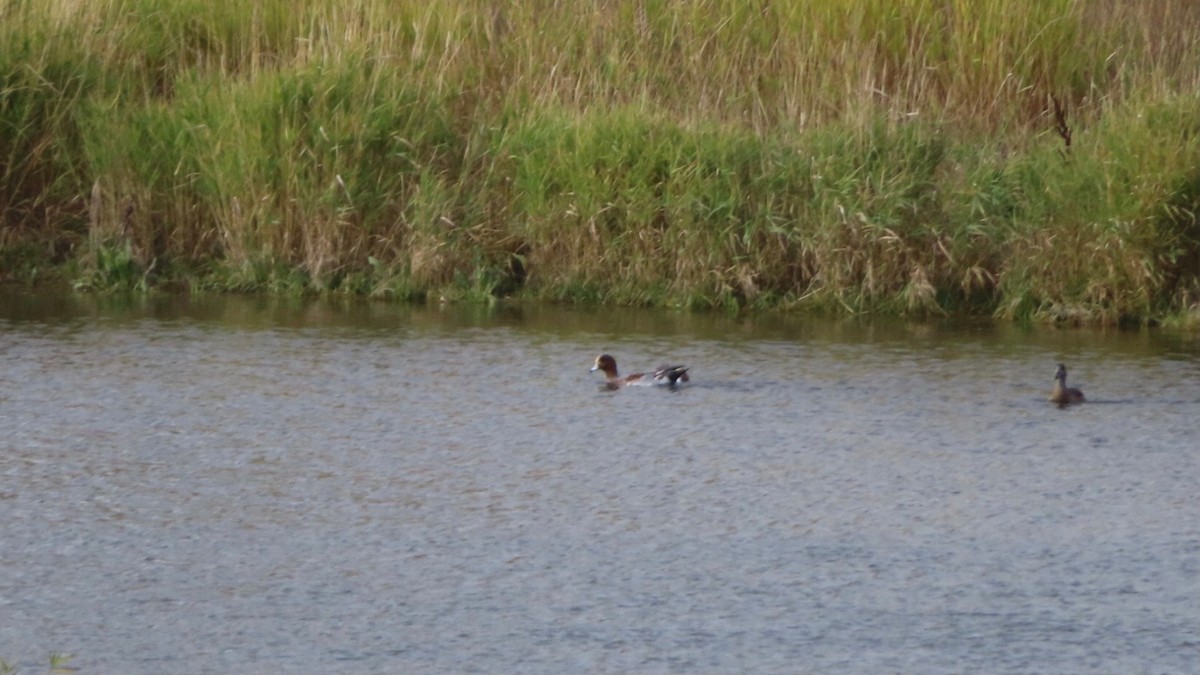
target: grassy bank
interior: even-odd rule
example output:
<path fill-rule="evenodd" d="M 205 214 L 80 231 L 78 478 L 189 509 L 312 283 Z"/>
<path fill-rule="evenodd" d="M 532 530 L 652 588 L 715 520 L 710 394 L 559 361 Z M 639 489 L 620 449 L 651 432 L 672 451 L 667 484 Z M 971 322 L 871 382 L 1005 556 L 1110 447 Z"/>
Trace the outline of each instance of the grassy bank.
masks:
<path fill-rule="evenodd" d="M 1200 300 L 1200 10 L 1191 0 L 984 0 L 824 0 L 808 3 L 546 0 L 502 6 L 478 0 L 385 3 L 378 0 L 237 3 L 227 0 L 162 4 L 148 0 L 0 0 L 0 276 L 21 281 L 62 275 L 82 289 L 185 287 L 194 289 L 346 292 L 396 298 L 486 299 L 509 296 L 568 301 L 728 307 L 775 307 L 918 313 L 969 312 L 1089 321 L 1185 316 Z"/>

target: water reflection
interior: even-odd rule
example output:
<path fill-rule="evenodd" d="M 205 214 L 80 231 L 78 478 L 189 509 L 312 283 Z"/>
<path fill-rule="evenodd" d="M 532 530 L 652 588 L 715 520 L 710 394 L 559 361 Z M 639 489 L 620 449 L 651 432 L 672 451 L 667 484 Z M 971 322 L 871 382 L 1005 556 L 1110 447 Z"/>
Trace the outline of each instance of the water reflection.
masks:
<path fill-rule="evenodd" d="M 1192 337 L 1159 332 L 1036 329 L 982 321 L 833 320 L 523 306 L 414 307 L 372 302 L 228 297 L 115 299 L 7 291 L 0 302 L 0 542 L 0 656 L 36 673 L 50 652 L 77 653 L 75 665 L 94 672 L 637 671 L 734 672 L 1190 671 L 1197 665 L 1200 503 L 1193 423 L 1200 408 L 1200 349 Z M 601 351 L 633 366 L 672 361 L 692 366 L 689 386 L 600 392 L 589 367 Z M 1058 360 L 1095 402 L 1060 410 L 1046 401 Z"/>

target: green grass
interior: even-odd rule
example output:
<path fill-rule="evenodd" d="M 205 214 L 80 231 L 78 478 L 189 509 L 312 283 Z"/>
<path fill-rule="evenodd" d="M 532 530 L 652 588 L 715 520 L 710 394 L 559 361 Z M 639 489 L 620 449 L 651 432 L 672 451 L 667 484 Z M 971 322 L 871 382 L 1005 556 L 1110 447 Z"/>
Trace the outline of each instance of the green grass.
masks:
<path fill-rule="evenodd" d="M 69 654 L 54 652 L 49 655 L 48 660 L 48 673 L 52 674 L 57 673 L 75 672 L 77 669 L 69 665 L 75 656 Z M 0 675 L 15 675 L 19 672 L 17 667 L 9 663 L 3 659 L 0 659 Z"/>
<path fill-rule="evenodd" d="M 808 3 L 539 1 L 502 7 L 476 0 L 437 3 L 309 0 L 293 3 L 0 0 L 0 279 L 29 283 L 65 275 L 79 289 L 105 292 L 185 287 L 197 291 L 352 294 L 396 299 L 489 302 L 508 296 L 561 302 L 914 314 L 992 313 L 1009 318 L 1109 323 L 1187 317 L 1200 304 L 1200 96 L 1200 7 L 1187 0 L 900 1 L 822 0 Z M 1056 133 L 1051 97 L 1066 105 L 1071 146 Z"/>

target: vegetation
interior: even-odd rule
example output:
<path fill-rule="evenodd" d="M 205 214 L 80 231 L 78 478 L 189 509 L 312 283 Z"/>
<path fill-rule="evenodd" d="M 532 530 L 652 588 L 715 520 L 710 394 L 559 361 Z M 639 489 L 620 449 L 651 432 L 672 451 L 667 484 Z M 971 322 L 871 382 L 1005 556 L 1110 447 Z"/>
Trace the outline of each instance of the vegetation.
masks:
<path fill-rule="evenodd" d="M 76 669 L 69 664 L 74 659 L 73 655 L 55 652 L 51 654 L 48 659 L 49 663 L 49 669 L 47 672 L 51 674 L 74 672 Z M 17 667 L 0 658 L 0 675 L 16 675 L 18 671 Z"/>
<path fill-rule="evenodd" d="M 534 0 L 530 2 L 333 0 L 296 1 L 0 0 L 0 277 L 26 282 L 61 275 L 83 290 L 147 289 L 161 286 L 208 290 L 353 293 L 383 297 L 487 300 L 507 296 L 565 301 L 736 308 L 771 307 L 907 313 L 990 312 L 1006 317 L 1110 322 L 1200 315 L 1200 9 L 1193 0 L 819 0 L 812 2 Z"/>

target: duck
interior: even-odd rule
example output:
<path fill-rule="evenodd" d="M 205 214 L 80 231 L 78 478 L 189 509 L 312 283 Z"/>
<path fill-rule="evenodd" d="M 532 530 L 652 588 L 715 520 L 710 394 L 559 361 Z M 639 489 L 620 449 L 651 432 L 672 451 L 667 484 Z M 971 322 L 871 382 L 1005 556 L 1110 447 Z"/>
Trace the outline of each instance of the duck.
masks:
<path fill-rule="evenodd" d="M 1048 401 L 1064 406 L 1073 403 L 1080 403 L 1086 401 L 1081 389 L 1066 387 L 1067 370 L 1064 364 L 1058 363 L 1055 374 L 1055 382 Z"/>
<path fill-rule="evenodd" d="M 688 367 L 683 365 L 661 366 L 649 373 L 637 373 L 621 377 L 618 373 L 616 361 L 611 355 L 602 354 L 597 357 L 593 366 L 589 372 L 602 371 L 606 374 L 606 388 L 613 389 L 631 385 L 666 385 L 673 386 L 680 382 L 689 382 Z"/>

